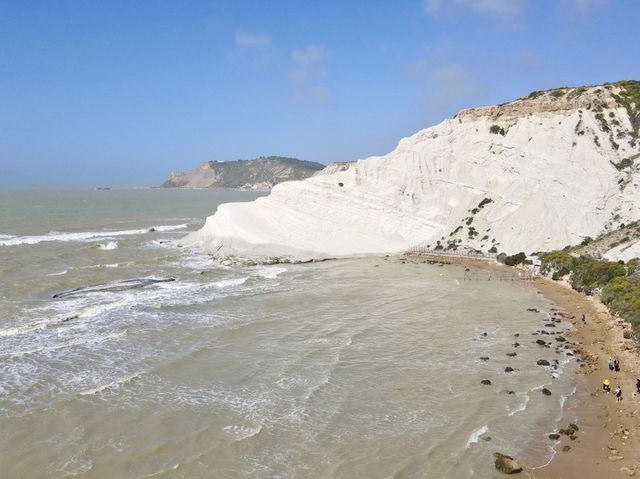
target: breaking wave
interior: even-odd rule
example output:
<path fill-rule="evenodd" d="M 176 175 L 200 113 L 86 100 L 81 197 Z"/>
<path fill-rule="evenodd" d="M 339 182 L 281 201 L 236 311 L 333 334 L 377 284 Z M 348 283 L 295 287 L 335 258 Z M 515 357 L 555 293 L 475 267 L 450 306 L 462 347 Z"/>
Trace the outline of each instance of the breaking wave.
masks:
<path fill-rule="evenodd" d="M 94 240 L 108 239 L 121 236 L 127 236 L 138 235 L 156 232 L 166 232 L 188 228 L 188 223 L 176 225 L 163 225 L 137 229 L 110 231 L 74 232 L 50 232 L 44 235 L 21 236 L 5 235 L 0 235 L 0 246 L 4 246 L 31 245 L 43 242 L 59 241 L 66 242 L 74 242 L 72 241 L 84 242 Z"/>

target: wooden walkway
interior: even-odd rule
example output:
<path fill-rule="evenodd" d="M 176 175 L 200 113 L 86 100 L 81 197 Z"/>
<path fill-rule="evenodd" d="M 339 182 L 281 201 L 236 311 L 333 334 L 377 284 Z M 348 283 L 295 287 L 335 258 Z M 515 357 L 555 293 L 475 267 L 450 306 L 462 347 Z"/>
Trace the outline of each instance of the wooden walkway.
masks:
<path fill-rule="evenodd" d="M 406 252 L 404 256 L 421 258 L 429 262 L 449 264 L 470 264 L 474 262 L 491 263 L 496 263 L 496 254 L 475 252 L 466 252 L 447 250 L 440 250 L 428 249 L 424 247 L 413 247 Z M 511 281 L 535 280 L 536 275 L 526 271 L 519 270 L 514 268 L 513 272 L 501 272 L 486 270 L 465 270 L 463 280 L 468 281 L 486 280 Z"/>

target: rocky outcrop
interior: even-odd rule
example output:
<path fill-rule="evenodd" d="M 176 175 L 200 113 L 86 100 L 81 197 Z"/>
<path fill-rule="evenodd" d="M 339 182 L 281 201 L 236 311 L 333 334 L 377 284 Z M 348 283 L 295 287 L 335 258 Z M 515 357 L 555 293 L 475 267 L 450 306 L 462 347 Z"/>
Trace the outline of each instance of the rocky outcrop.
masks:
<path fill-rule="evenodd" d="M 198 246 L 220 258 L 235 260 L 290 261 L 402 252 L 414 246 L 443 249 L 514 253 L 553 250 L 577 244 L 640 218 L 640 142 L 638 138 L 640 83 L 624 83 L 536 92 L 508 104 L 463 110 L 455 117 L 400 141 L 396 149 L 387 155 L 332 166 L 304 181 L 278 184 L 269 195 L 253 202 L 221 205 L 214 216 L 209 217 L 203 229 L 184 238 L 183 244 Z"/>
<path fill-rule="evenodd" d="M 295 180 L 304 180 L 326 167 L 322 164 L 290 158 L 274 156 L 248 160 L 205 162 L 197 168 L 184 172 L 172 172 L 162 187 L 197 188 L 241 188 L 268 189 L 281 182 Z"/>

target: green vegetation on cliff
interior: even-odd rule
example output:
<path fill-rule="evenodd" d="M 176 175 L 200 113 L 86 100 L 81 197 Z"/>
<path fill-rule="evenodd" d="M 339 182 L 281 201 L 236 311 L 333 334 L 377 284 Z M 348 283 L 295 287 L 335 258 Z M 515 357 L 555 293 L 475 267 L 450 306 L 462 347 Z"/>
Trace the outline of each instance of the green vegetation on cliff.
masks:
<path fill-rule="evenodd" d="M 599 289 L 603 303 L 608 306 L 609 310 L 632 324 L 637 336 L 640 336 L 640 259 L 634 258 L 626 263 L 598 260 L 588 256 L 575 257 L 563 251 L 554 251 L 540 254 L 543 272 L 553 272 L 553 279 L 556 280 L 570 273 L 570 283 L 573 289 L 590 295 Z"/>

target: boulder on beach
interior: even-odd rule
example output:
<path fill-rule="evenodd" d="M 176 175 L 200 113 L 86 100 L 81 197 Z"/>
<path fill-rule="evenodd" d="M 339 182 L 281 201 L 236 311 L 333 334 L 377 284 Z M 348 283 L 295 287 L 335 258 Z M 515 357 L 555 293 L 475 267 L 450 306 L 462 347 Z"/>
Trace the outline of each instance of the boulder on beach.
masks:
<path fill-rule="evenodd" d="M 486 379 L 482 380 L 481 379 L 481 384 L 486 385 L 490 385 L 492 384 L 490 380 Z"/>
<path fill-rule="evenodd" d="M 513 474 L 521 472 L 522 468 L 519 463 L 509 456 L 501 454 L 502 453 L 494 453 L 494 457 L 496 457 L 495 463 L 495 467 L 502 472 L 508 474 Z"/>
<path fill-rule="evenodd" d="M 541 359 L 537 361 L 537 365 L 544 366 L 548 366 L 550 365 L 549 361 L 542 359 Z"/>
<path fill-rule="evenodd" d="M 542 391 L 543 395 L 550 396 L 552 394 L 551 391 L 546 388 L 543 388 Z"/>

